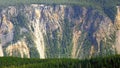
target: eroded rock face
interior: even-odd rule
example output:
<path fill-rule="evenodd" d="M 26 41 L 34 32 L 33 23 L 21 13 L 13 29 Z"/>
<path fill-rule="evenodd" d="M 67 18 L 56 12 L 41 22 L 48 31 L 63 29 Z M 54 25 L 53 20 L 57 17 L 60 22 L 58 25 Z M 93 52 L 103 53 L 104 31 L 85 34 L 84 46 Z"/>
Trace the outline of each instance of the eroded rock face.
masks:
<path fill-rule="evenodd" d="M 118 6 L 117 5 L 117 9 L 116 22 L 115 20 L 117 30 L 116 33 L 116 49 L 118 54 L 120 54 L 120 7 Z"/>
<path fill-rule="evenodd" d="M 13 44 L 9 45 L 6 49 L 6 54 L 9 56 L 15 56 L 23 58 L 26 57 L 26 58 L 30 58 L 29 49 L 27 46 L 27 45 L 24 40 L 19 40 L 19 41 Z"/>
<path fill-rule="evenodd" d="M 79 59 L 86 58 L 90 58 L 96 56 L 102 55 L 103 56 L 111 54 L 115 54 L 115 49 L 118 48 L 117 50 L 119 53 L 119 30 L 116 29 L 115 25 L 119 26 L 119 10 L 117 15 L 116 16 L 116 24 L 113 24 L 113 22 L 107 16 L 102 14 L 98 11 L 95 9 L 88 7 L 89 8 L 77 6 L 63 5 L 53 5 L 35 4 L 30 4 L 32 5 L 27 5 L 16 7 L 18 6 L 10 6 L 6 8 L 2 9 L 1 13 L 0 22 L 1 20 L 0 27 L 0 39 L 2 48 L 4 52 L 0 51 L 5 55 L 10 56 L 17 56 L 30 58 L 31 57 L 48 58 L 81 58 Z M 119 9 L 119 7 L 116 8 Z"/>
<path fill-rule="evenodd" d="M 60 6 L 62 5 L 55 7 L 43 5 L 32 4 L 31 6 L 27 6 L 25 10 L 25 15 L 26 13 L 27 18 L 29 18 L 29 24 L 31 31 L 35 38 L 34 41 L 36 45 L 35 45 L 37 49 L 40 56 L 40 58 L 45 58 L 45 49 L 46 51 L 45 44 L 46 42 L 43 40 L 45 39 L 44 36 L 46 36 L 47 30 L 50 32 L 52 32 L 57 29 L 60 28 L 60 33 L 62 32 L 60 23 L 62 23 L 61 19 L 62 21 L 64 17 L 64 7 L 66 6 Z"/>
<path fill-rule="evenodd" d="M 1 57 L 4 56 L 3 51 L 3 49 L 1 45 L 0 46 L 0 55 Z"/>
<path fill-rule="evenodd" d="M 13 26 L 12 22 L 8 20 L 4 14 L 2 14 L 1 19 L 0 33 L 0 37 L 2 44 L 3 45 L 4 45 L 9 42 L 13 39 L 13 34 L 12 29 L 13 31 Z"/>
<path fill-rule="evenodd" d="M 78 46 L 78 41 L 81 35 L 81 31 L 77 31 L 73 32 L 73 46 L 72 50 L 73 48 L 72 52 L 72 56 L 73 58 L 77 57 L 76 53 L 78 53 L 76 51 L 78 47 L 77 44 Z"/>

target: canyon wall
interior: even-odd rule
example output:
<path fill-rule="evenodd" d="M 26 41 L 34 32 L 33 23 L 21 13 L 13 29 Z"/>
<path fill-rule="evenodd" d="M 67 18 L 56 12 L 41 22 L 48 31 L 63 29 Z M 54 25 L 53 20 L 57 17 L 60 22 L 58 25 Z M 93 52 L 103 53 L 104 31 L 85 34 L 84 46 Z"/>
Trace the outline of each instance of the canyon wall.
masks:
<path fill-rule="evenodd" d="M 117 8 L 117 12 L 115 22 L 111 22 L 113 21 L 106 15 L 102 13 L 97 10 L 90 7 L 84 7 L 73 5 L 75 6 L 65 5 L 54 5 L 34 4 L 30 4 L 32 5 L 14 6 L 9 6 L 0 10 L 0 56 L 15 56 L 25 58 L 23 57 L 32 58 L 43 58 L 41 59 L 48 58 L 77 58 L 81 59 L 85 58 L 89 58 L 97 56 L 105 56 L 120 53 L 119 38 L 120 31 L 119 30 L 120 16 L 119 5 Z"/>

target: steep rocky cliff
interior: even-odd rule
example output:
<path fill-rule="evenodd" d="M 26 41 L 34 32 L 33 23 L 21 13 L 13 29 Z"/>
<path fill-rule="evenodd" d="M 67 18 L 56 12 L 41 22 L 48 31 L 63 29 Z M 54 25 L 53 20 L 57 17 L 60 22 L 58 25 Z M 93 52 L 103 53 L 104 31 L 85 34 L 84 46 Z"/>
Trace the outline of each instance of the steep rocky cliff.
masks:
<path fill-rule="evenodd" d="M 116 49 L 118 54 L 120 54 L 120 35 L 119 37 L 120 33 L 120 7 L 118 5 L 117 8 L 118 10 L 117 11 L 116 20 L 115 21 L 117 30 L 116 31 Z"/>
<path fill-rule="evenodd" d="M 119 47 L 120 41 L 119 43 L 120 35 L 119 37 L 120 32 L 119 28 L 120 18 L 120 9 L 118 5 L 117 10 L 116 19 L 114 23 L 106 14 L 102 13 L 97 10 L 90 7 L 86 7 L 65 5 L 58 5 L 30 4 L 32 5 L 14 6 L 9 6 L 0 10 L 0 56 L 12 56 L 23 57 L 32 58 L 36 57 L 43 58 L 81 58 L 79 59 L 85 58 L 89 58 L 97 56 L 104 56 L 113 54 L 120 53 L 120 45 Z"/>

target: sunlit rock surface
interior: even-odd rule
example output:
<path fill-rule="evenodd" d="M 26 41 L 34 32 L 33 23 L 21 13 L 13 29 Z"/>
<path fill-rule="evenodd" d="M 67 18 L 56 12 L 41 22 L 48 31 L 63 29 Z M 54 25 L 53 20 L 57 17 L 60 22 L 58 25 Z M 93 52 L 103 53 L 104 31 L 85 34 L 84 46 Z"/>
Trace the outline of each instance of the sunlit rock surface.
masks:
<path fill-rule="evenodd" d="M 119 38 L 120 31 L 119 30 L 120 14 L 119 10 L 119 6 L 116 8 L 118 9 L 115 22 L 113 22 L 110 18 L 96 10 L 90 7 L 73 6 L 67 5 L 54 5 L 34 4 L 30 4 L 32 5 L 14 6 L 9 6 L 5 8 L 3 8 L 0 12 L 0 45 L 0 56 L 10 56 L 25 57 L 30 58 L 35 57 L 44 59 L 45 58 L 77 58 L 81 59 L 85 58 L 89 58 L 97 56 L 104 56 L 112 54 L 116 54 L 116 52 L 120 53 Z"/>

